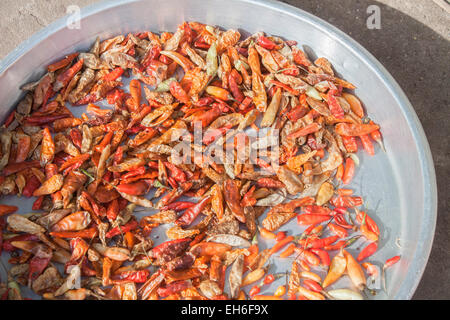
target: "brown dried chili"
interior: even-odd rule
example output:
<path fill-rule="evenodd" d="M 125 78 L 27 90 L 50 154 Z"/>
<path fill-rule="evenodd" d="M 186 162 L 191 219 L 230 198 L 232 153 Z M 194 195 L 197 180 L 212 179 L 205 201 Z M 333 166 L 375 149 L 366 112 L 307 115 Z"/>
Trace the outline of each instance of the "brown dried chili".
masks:
<path fill-rule="evenodd" d="M 34 196 L 32 210 L 41 212 L 21 216 L 19 207 L 0 203 L 0 255 L 12 254 L 11 263 L 27 263 L 28 268 L 19 279 L 44 298 L 61 299 L 246 299 L 297 299 L 322 299 L 329 297 L 324 290 L 346 273 L 360 290 L 365 285 L 360 262 L 376 252 L 381 232 L 374 220 L 358 208 L 365 202 L 350 189 L 357 170 L 358 138 L 369 155 L 377 153 L 375 141 L 383 148 L 380 127 L 367 117 L 361 101 L 346 89 L 356 89 L 352 84 L 336 77 L 329 59 L 320 58 L 313 61 L 292 42 L 259 32 L 243 40 L 237 30 L 223 30 L 197 22 L 183 22 L 174 33 L 165 32 L 160 35 L 147 31 L 97 41 L 89 52 L 75 52 L 51 64 L 38 82 L 24 86 L 29 92 L 0 128 L 0 182 L 2 195 Z M 285 274 L 270 274 L 270 264 L 290 261 L 287 284 L 272 292 L 271 284 Z M 368 241 L 356 259 L 343 249 L 358 240 Z M 85 113 L 76 118 L 70 111 L 69 105 L 78 108 L 86 105 Z M 297 217 L 297 227 L 282 230 L 283 226 Z M 324 267 L 329 269 L 324 281 L 315 272 Z M 82 278 L 80 290 L 71 288 L 71 281 Z M 54 262 L 65 266 L 62 274 L 53 267 Z M 1 299 L 14 298 L 12 293 L 2 295 Z M 206 133 L 197 140 L 199 128 Z M 166 237 L 154 235 L 164 229 Z M 260 134 L 255 140 L 251 130 Z"/>

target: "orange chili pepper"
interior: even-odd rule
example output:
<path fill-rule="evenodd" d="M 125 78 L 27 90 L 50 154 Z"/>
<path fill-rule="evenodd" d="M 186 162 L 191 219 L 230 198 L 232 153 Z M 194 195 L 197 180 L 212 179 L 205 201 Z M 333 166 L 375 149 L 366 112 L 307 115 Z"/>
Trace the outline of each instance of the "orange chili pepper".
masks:
<path fill-rule="evenodd" d="M 362 143 L 364 149 L 369 155 L 373 156 L 375 153 L 373 145 L 371 140 L 370 139 L 369 135 L 365 134 L 367 135 L 363 135 L 359 136 L 360 139 Z"/>
<path fill-rule="evenodd" d="M 359 262 L 369 257 L 375 253 L 378 247 L 378 243 L 376 242 L 372 242 L 368 245 L 358 254 L 357 261 L 359 261 Z"/>
<path fill-rule="evenodd" d="M 347 267 L 347 260 L 343 253 L 342 249 L 332 260 L 330 266 L 329 270 L 323 282 L 322 287 L 325 288 L 338 280 L 344 273 Z"/>
<path fill-rule="evenodd" d="M 346 229 L 342 227 L 332 223 L 330 223 L 329 222 L 328 227 L 332 233 L 333 233 L 340 238 L 343 238 L 348 236 L 348 233 Z"/>
<path fill-rule="evenodd" d="M 292 139 L 297 138 L 301 136 L 305 136 L 312 133 L 319 131 L 321 128 L 321 126 L 316 122 L 313 123 L 308 125 L 294 132 L 290 133 L 287 137 L 288 139 Z"/>
<path fill-rule="evenodd" d="M 346 270 L 347 268 L 347 273 L 355 287 L 359 290 L 363 290 L 365 288 L 366 284 L 366 278 L 362 269 L 358 262 L 354 259 L 352 255 L 345 250 L 343 250 L 344 255 L 346 259 L 347 263 Z"/>
<path fill-rule="evenodd" d="M 280 258 L 285 258 L 290 256 L 295 252 L 295 248 L 296 248 L 295 244 L 291 243 L 287 248 L 287 249 L 280 254 Z"/>
<path fill-rule="evenodd" d="M 345 162 L 345 170 L 342 177 L 342 181 L 344 185 L 349 184 L 353 178 L 353 177 L 355 173 L 355 164 L 352 158 L 348 157 Z"/>
<path fill-rule="evenodd" d="M 264 228 L 259 228 L 260 233 L 263 238 L 268 239 L 276 239 L 276 234 Z"/>
<path fill-rule="evenodd" d="M 295 240 L 294 236 L 288 236 L 278 242 L 271 248 L 270 253 L 271 255 L 278 251 L 286 245 L 291 242 Z"/>
<path fill-rule="evenodd" d="M 375 124 L 365 124 L 345 123 L 338 123 L 335 127 L 335 132 L 343 136 L 359 136 L 367 134 L 369 134 L 374 131 L 379 129 L 379 126 Z"/>

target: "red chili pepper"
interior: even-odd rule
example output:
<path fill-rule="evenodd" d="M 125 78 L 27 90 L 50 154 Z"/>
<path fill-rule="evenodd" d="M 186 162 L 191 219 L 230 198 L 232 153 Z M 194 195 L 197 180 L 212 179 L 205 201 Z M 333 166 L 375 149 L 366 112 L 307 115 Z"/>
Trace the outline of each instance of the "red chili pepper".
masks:
<path fill-rule="evenodd" d="M 123 100 L 124 96 L 124 92 L 123 90 L 118 88 L 114 88 L 114 89 L 108 92 L 106 96 L 107 103 L 110 104 L 119 104 L 121 107 Z"/>
<path fill-rule="evenodd" d="M 191 188 L 187 188 L 184 190 L 178 190 L 182 188 L 180 187 L 181 188 L 174 189 L 165 194 L 160 200 L 159 199 L 158 205 L 162 207 L 167 205 L 171 203 L 177 199 L 184 193 L 190 189 Z"/>
<path fill-rule="evenodd" d="M 121 176 L 121 179 L 125 180 L 130 178 L 136 176 L 140 175 L 145 174 L 146 170 L 145 166 L 141 166 L 126 173 Z"/>
<path fill-rule="evenodd" d="M 31 116 L 24 119 L 24 122 L 29 125 L 39 126 L 43 126 L 43 125 L 52 123 L 56 120 L 66 118 L 70 117 L 69 116 L 68 114 L 58 114 L 56 115 L 34 116 Z"/>
<path fill-rule="evenodd" d="M 278 45 L 268 38 L 264 36 L 260 36 L 259 38 L 258 36 L 257 42 L 260 46 L 268 50 L 272 50 L 279 47 L 278 46 Z"/>
<path fill-rule="evenodd" d="M 61 88 L 65 88 L 70 81 L 75 75 L 77 73 L 80 71 L 83 65 L 84 61 L 84 59 L 79 59 L 79 61 L 77 62 L 71 67 L 60 74 L 58 76 L 56 79 L 56 84 L 61 84 Z"/>
<path fill-rule="evenodd" d="M 178 185 L 176 181 L 173 177 L 169 177 L 167 180 L 168 184 L 174 189 L 178 188 Z"/>
<path fill-rule="evenodd" d="M 170 176 L 174 178 L 176 181 L 181 182 L 186 182 L 187 178 L 186 179 L 186 175 L 183 170 L 180 169 L 175 165 L 169 162 L 164 162 L 165 167 L 170 171 Z"/>
<path fill-rule="evenodd" d="M 89 202 L 91 205 L 95 215 L 96 215 L 99 217 L 104 217 L 106 214 L 106 209 L 102 206 L 100 206 L 97 202 L 88 192 L 84 191 L 82 191 L 82 196 L 86 198 Z"/>
<path fill-rule="evenodd" d="M 332 223 L 330 223 L 329 222 L 328 227 L 331 231 L 333 233 L 340 238 L 344 238 L 348 236 L 348 233 L 346 229 L 342 227 Z"/>
<path fill-rule="evenodd" d="M 16 212 L 18 209 L 18 207 L 16 206 L 4 205 L 0 204 L 0 216 L 4 216 L 9 214 L 12 213 Z M 2 221 L 4 220 L 0 220 L 0 222 Z"/>
<path fill-rule="evenodd" d="M 280 241 L 286 237 L 286 232 L 284 231 L 279 231 L 276 236 L 276 238 L 275 238 L 277 242 Z"/>
<path fill-rule="evenodd" d="M 246 111 L 247 113 L 247 110 L 251 104 L 252 102 L 252 98 L 246 96 L 243 101 L 239 104 L 238 109 L 242 111 Z"/>
<path fill-rule="evenodd" d="M 38 189 L 41 184 L 41 183 L 38 178 L 34 175 L 32 175 L 27 181 L 24 188 L 22 192 L 23 195 L 28 198 L 32 196 L 35 190 Z"/>
<path fill-rule="evenodd" d="M 159 61 L 167 65 L 171 64 L 173 60 L 170 58 L 164 55 L 160 55 L 158 59 L 158 61 Z"/>
<path fill-rule="evenodd" d="M 12 123 L 15 118 L 15 111 L 11 112 L 5 121 L 4 125 L 7 129 L 11 123 Z"/>
<path fill-rule="evenodd" d="M 326 246 L 330 245 L 339 239 L 339 237 L 335 235 L 333 236 L 331 236 L 324 238 L 317 239 L 310 242 L 309 241 L 308 247 L 313 249 L 322 248 Z"/>
<path fill-rule="evenodd" d="M 188 247 L 191 240 L 190 238 L 183 238 L 179 239 L 167 241 L 153 248 L 149 253 L 150 257 L 163 259 L 168 258 L 167 262 L 171 260 L 176 257 L 179 253 L 183 252 Z"/>
<path fill-rule="evenodd" d="M 329 108 L 334 117 L 338 119 L 342 119 L 344 116 L 344 112 L 342 108 L 333 93 L 332 90 L 329 90 L 327 94 L 327 100 Z"/>
<path fill-rule="evenodd" d="M 303 136 L 307 136 L 307 135 L 318 131 L 321 129 L 321 125 L 319 123 L 315 122 L 312 123 L 293 132 L 288 135 L 288 139 L 292 139 L 297 138 Z"/>
<path fill-rule="evenodd" d="M 124 282 L 145 283 L 147 280 L 150 274 L 149 270 L 145 269 L 141 270 L 133 271 L 126 271 L 112 277 L 110 278 L 113 280 L 120 280 Z"/>
<path fill-rule="evenodd" d="M 385 150 L 381 134 L 379 130 L 375 130 L 370 133 L 370 137 L 379 144 L 382 149 Z M 372 121 L 369 122 L 372 124 L 374 124 L 374 122 Z"/>
<path fill-rule="evenodd" d="M 51 259 L 51 254 L 47 257 L 40 257 L 36 255 L 30 260 L 29 267 L 29 275 L 28 277 L 29 281 L 34 281 L 45 269 L 48 265 Z"/>
<path fill-rule="evenodd" d="M 185 209 L 187 209 L 195 205 L 197 203 L 191 202 L 180 201 L 178 202 L 174 202 L 168 205 L 161 208 L 161 210 L 168 210 L 181 211 Z"/>
<path fill-rule="evenodd" d="M 313 280 L 309 279 L 304 279 L 303 281 L 303 285 L 305 285 L 308 289 L 319 293 L 323 291 L 323 289 L 320 284 Z"/>
<path fill-rule="evenodd" d="M 275 276 L 273 274 L 269 274 L 265 276 L 263 282 L 263 283 L 267 285 L 270 284 L 275 281 Z"/>
<path fill-rule="evenodd" d="M 112 131 L 108 131 L 100 143 L 94 147 L 94 151 L 101 153 L 106 146 L 110 143 L 114 135 L 114 132 Z"/>
<path fill-rule="evenodd" d="M 353 208 L 354 207 L 360 206 L 363 204 L 363 200 L 361 197 L 357 196 L 339 196 L 332 198 L 330 201 L 331 204 L 337 207 Z"/>
<path fill-rule="evenodd" d="M 44 97 L 43 101 L 42 106 L 46 106 L 48 101 L 55 93 L 52 86 L 50 86 L 44 96 Z M 41 110 L 43 107 L 40 109 Z"/>
<path fill-rule="evenodd" d="M 77 106 L 84 105 L 90 103 L 94 103 L 100 100 L 102 98 L 98 97 L 95 93 L 91 93 L 89 94 L 88 94 L 83 98 L 76 102 L 73 106 Z"/>
<path fill-rule="evenodd" d="M 211 197 L 209 196 L 203 199 L 195 205 L 187 209 L 175 222 L 177 224 L 183 226 L 190 225 L 210 201 Z"/>
<path fill-rule="evenodd" d="M 119 206 L 119 210 L 121 210 L 125 209 L 128 204 L 128 200 L 127 200 L 123 198 L 118 198 Z"/>
<path fill-rule="evenodd" d="M 342 181 L 344 185 L 349 184 L 353 178 L 353 177 L 355 173 L 355 164 L 352 158 L 348 157 L 347 156 L 345 163 L 345 169 L 343 174 Z"/>
<path fill-rule="evenodd" d="M 303 207 L 302 210 L 304 213 L 311 214 L 325 215 L 329 216 L 332 215 L 332 210 L 328 208 L 320 206 L 314 205 L 310 205 Z"/>
<path fill-rule="evenodd" d="M 299 91 L 292 88 L 290 86 L 278 81 L 274 80 L 270 80 L 270 83 L 274 85 L 282 88 L 290 93 L 295 96 L 297 96 L 301 93 Z"/>
<path fill-rule="evenodd" d="M 75 128 L 72 128 L 69 133 L 69 135 L 71 139 L 73 144 L 79 149 L 81 149 L 82 139 L 82 135 L 79 129 Z"/>
<path fill-rule="evenodd" d="M 297 106 L 287 113 L 287 115 L 288 119 L 292 122 L 295 122 L 306 115 L 308 111 L 308 108 L 300 105 L 297 105 Z"/>
<path fill-rule="evenodd" d="M 201 38 L 197 39 L 194 43 L 194 47 L 202 49 L 208 49 L 210 48 L 210 44 L 206 43 L 203 39 L 204 38 Z"/>
<path fill-rule="evenodd" d="M 342 136 L 342 140 L 345 148 L 349 153 L 355 153 L 358 151 L 358 147 L 356 137 L 352 136 Z"/>
<path fill-rule="evenodd" d="M 6 176 L 16 173 L 25 169 L 31 168 L 33 167 L 38 168 L 40 167 L 40 163 L 37 159 L 32 161 L 28 161 L 17 163 L 8 164 L 3 170 L 3 175 Z"/>
<path fill-rule="evenodd" d="M 67 66 L 80 54 L 78 53 L 74 53 L 67 56 L 61 60 L 54 63 L 48 66 L 47 68 L 49 72 L 54 72 Z"/>
<path fill-rule="evenodd" d="M 125 225 L 116 227 L 112 229 L 106 233 L 106 238 L 111 238 L 117 235 L 125 233 L 135 229 L 139 226 L 138 222 L 135 220 L 131 221 L 126 224 Z"/>
<path fill-rule="evenodd" d="M 178 100 L 183 103 L 187 104 L 189 101 L 189 97 L 185 91 L 177 81 L 172 81 L 170 85 L 170 93 Z M 163 56 L 161 57 L 166 57 L 164 56 Z"/>
<path fill-rule="evenodd" d="M 348 210 L 347 212 L 347 208 L 343 207 L 335 207 L 333 210 L 334 212 L 338 214 L 343 215 L 347 214 Z"/>
<path fill-rule="evenodd" d="M 375 221 L 368 215 L 364 212 L 362 211 L 358 211 L 356 216 L 356 220 L 358 223 L 362 223 L 363 219 L 365 219 L 365 223 L 371 232 L 375 233 L 376 235 L 380 235 L 380 231 Z"/>
<path fill-rule="evenodd" d="M 259 187 L 272 188 L 284 188 L 285 186 L 282 182 L 271 178 L 260 178 L 257 180 L 257 184 Z"/>
<path fill-rule="evenodd" d="M 257 201 L 256 198 L 253 197 L 254 192 L 256 188 L 256 186 L 252 186 L 249 191 L 245 193 L 241 201 L 241 206 L 245 207 L 250 206 L 254 206 Z"/>
<path fill-rule="evenodd" d="M 260 293 L 261 290 L 259 286 L 256 285 L 252 287 L 249 292 L 250 297 L 252 297 Z"/>
<path fill-rule="evenodd" d="M 214 102 L 214 100 L 213 98 L 208 96 L 209 97 L 204 97 L 199 99 L 197 102 L 193 103 L 196 107 L 203 107 L 208 106 Z"/>
<path fill-rule="evenodd" d="M 294 65 L 289 65 L 291 66 L 288 66 L 284 69 L 283 69 L 282 73 L 286 75 L 297 76 L 300 74 L 300 71 L 298 67 Z"/>
<path fill-rule="evenodd" d="M 244 94 L 243 94 L 239 88 L 236 80 L 234 76 L 230 73 L 228 77 L 228 85 L 231 92 L 234 98 L 240 103 L 242 103 L 245 98 Z"/>
<path fill-rule="evenodd" d="M 242 55 L 246 57 L 248 57 L 248 49 L 246 48 L 240 47 L 238 47 L 236 48 L 238 52 Z"/>
<path fill-rule="evenodd" d="M 340 249 L 344 247 L 346 247 L 350 245 L 360 237 L 358 236 L 356 236 L 346 240 L 341 240 L 332 245 L 325 246 L 323 249 L 327 251 L 339 250 Z"/>
<path fill-rule="evenodd" d="M 14 241 L 39 241 L 39 238 L 35 235 L 29 234 L 25 234 L 23 235 L 19 235 L 3 241 L 3 250 L 7 252 L 11 252 L 15 250 L 17 249 L 10 244 Z"/>
<path fill-rule="evenodd" d="M 116 198 L 109 203 L 107 208 L 106 215 L 109 221 L 115 221 L 120 211 L 119 204 L 119 202 Z"/>
<path fill-rule="evenodd" d="M 386 261 L 383 267 L 383 269 L 389 268 L 390 267 L 395 264 L 400 260 L 401 256 L 399 255 L 397 256 L 395 256 L 387 260 Z"/>
<path fill-rule="evenodd" d="M 305 230 L 302 234 L 303 237 L 311 234 L 313 231 L 317 226 L 316 224 L 313 224 L 311 225 L 306 229 Z"/>
<path fill-rule="evenodd" d="M 263 168 L 268 171 L 273 172 L 274 172 L 273 168 L 272 167 L 269 163 L 258 157 L 257 159 L 256 157 L 256 163 L 259 167 Z M 263 181 L 268 181 L 266 182 L 270 183 L 269 180 L 262 180 L 260 179 L 271 179 L 269 178 L 261 178 L 257 180 L 260 181 L 261 180 L 261 182 L 260 183 Z M 272 179 L 273 182 L 278 181 Z"/>
<path fill-rule="evenodd" d="M 376 242 L 372 242 L 363 249 L 359 254 L 357 258 L 358 263 L 359 262 L 369 257 L 375 253 L 378 247 L 378 243 Z"/>
<path fill-rule="evenodd" d="M 305 260 L 307 263 L 313 266 L 317 266 L 319 265 L 321 261 L 319 257 L 311 251 L 309 250 L 305 250 L 301 248 L 296 248 L 296 251 L 301 259 Z"/>
<path fill-rule="evenodd" d="M 329 220 L 330 218 L 329 216 L 313 214 L 301 214 L 297 216 L 297 220 L 298 224 L 303 225 L 319 224 L 320 223 Z"/>
<path fill-rule="evenodd" d="M 207 130 L 203 138 L 203 144 L 208 145 L 215 141 L 217 138 L 225 135 L 227 131 L 228 131 L 231 129 L 231 125 L 228 125 L 221 128 L 209 130 Z"/>
<path fill-rule="evenodd" d="M 334 222 L 339 226 L 345 229 L 352 229 L 354 226 L 348 223 L 344 217 L 344 215 L 339 213 L 334 215 Z"/>
<path fill-rule="evenodd" d="M 385 273 L 386 269 L 387 269 L 398 262 L 399 261 L 401 257 L 399 256 L 395 256 L 387 260 L 383 266 L 382 271 L 382 279 L 384 291 L 386 292 L 386 278 Z"/>
<path fill-rule="evenodd" d="M 364 149 L 368 154 L 372 156 L 375 154 L 374 147 L 371 140 L 370 139 L 369 135 L 365 134 L 367 135 L 363 135 L 359 136 L 360 139 Z"/>
<path fill-rule="evenodd" d="M 187 280 L 178 280 L 180 281 L 175 281 L 171 283 L 164 287 L 161 287 L 157 289 L 157 294 L 161 297 L 166 297 L 170 295 L 184 290 L 190 287 L 191 283 Z"/>
<path fill-rule="evenodd" d="M 35 201 L 32 206 L 32 210 L 37 210 L 41 209 L 43 201 L 45 196 L 39 196 Z"/>
<path fill-rule="evenodd" d="M 317 248 L 312 248 L 314 249 L 310 249 L 312 253 L 316 254 L 320 258 L 322 266 L 329 266 L 331 261 L 328 252 L 323 249 Z"/>
<path fill-rule="evenodd" d="M 146 68 L 150 63 L 152 61 L 159 58 L 161 50 L 162 50 L 161 46 L 157 45 L 153 45 L 146 55 L 142 60 L 141 64 L 143 68 Z"/>
<path fill-rule="evenodd" d="M 68 238 L 70 239 L 80 237 L 80 238 L 91 239 L 98 235 L 98 231 L 96 227 L 91 227 L 93 228 L 86 229 L 79 231 L 70 231 L 54 232 L 50 232 L 51 237 L 64 238 Z"/>
<path fill-rule="evenodd" d="M 295 240 L 295 237 L 291 235 L 292 236 L 288 236 L 277 242 L 276 243 L 270 250 L 269 252 L 270 254 L 274 254 L 274 253 L 279 251 L 281 249 L 286 245 L 291 242 Z"/>
<path fill-rule="evenodd" d="M 103 80 L 106 81 L 114 81 L 118 78 L 124 73 L 124 69 L 123 69 L 120 67 L 116 67 L 114 70 L 104 76 L 103 75 Z"/>
<path fill-rule="evenodd" d="M 117 191 L 125 193 L 131 195 L 142 195 L 147 193 L 152 186 L 153 185 L 150 185 L 146 182 L 142 180 L 134 183 L 124 184 L 120 184 L 116 187 Z"/>

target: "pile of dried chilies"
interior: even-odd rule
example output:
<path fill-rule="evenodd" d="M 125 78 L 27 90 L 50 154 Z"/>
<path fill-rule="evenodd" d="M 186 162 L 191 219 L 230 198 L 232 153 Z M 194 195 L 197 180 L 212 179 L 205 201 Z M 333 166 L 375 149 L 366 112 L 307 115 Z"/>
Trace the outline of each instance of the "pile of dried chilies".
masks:
<path fill-rule="evenodd" d="M 23 299 L 20 286 L 27 286 L 46 299 L 326 299 L 359 299 L 366 286 L 366 274 L 376 276 L 376 267 L 366 260 L 376 251 L 380 231 L 373 219 L 358 208 L 364 201 L 346 187 L 355 175 L 359 142 L 370 155 L 374 154 L 373 140 L 382 145 L 379 127 L 367 117 L 358 98 L 344 90 L 355 88 L 352 84 L 336 76 L 329 61 L 323 57 L 312 62 L 296 43 L 259 32 L 243 40 L 237 30 L 223 30 L 195 22 L 183 22 L 174 33 L 141 32 L 95 42 L 90 51 L 73 53 L 50 65 L 42 78 L 21 88 L 27 93 L 1 127 L 0 188 L 2 194 L 35 199 L 31 214 L 17 214 L 18 207 L 0 204 L 0 253 L 10 253 L 7 283 L 0 283 L 0 299 Z M 268 146 L 265 157 L 258 157 L 255 163 L 215 163 L 204 151 L 210 146 L 219 144 L 236 156 L 236 139 L 247 139 L 247 128 L 258 130 L 265 128 L 277 133 L 280 143 L 274 145 L 269 134 L 256 144 Z M 201 145 L 189 144 L 193 163 L 175 163 L 171 155 L 175 144 L 170 135 L 180 128 L 192 134 L 195 123 L 200 123 L 205 132 Z M 272 274 L 269 262 L 289 258 L 293 266 L 288 274 Z M 362 236 L 368 244 L 355 259 L 345 248 Z M 354 288 L 329 290 L 329 286 L 345 274 L 352 280 Z M 261 289 L 282 277 L 286 277 L 286 284 L 271 294 L 261 294 Z M 156 246 L 152 239 L 152 229 L 165 228 L 168 239 Z M 298 223 L 298 235 L 278 230 L 295 217 Z M 88 105 L 81 117 L 74 117 L 67 103 L 75 110 L 77 106 Z M 264 251 L 257 245 L 259 236 L 275 244 Z M 138 220 L 139 207 L 158 210 Z M 324 280 L 315 272 L 319 267 L 328 271 Z M 111 107 L 103 108 L 95 104 L 105 99 Z M 398 261 L 398 257 L 386 263 L 386 268 Z M 129 87 L 121 81 L 130 77 Z M 193 201 L 182 201 L 183 197 L 193 197 Z M 270 161 L 276 155 L 277 165 Z"/>

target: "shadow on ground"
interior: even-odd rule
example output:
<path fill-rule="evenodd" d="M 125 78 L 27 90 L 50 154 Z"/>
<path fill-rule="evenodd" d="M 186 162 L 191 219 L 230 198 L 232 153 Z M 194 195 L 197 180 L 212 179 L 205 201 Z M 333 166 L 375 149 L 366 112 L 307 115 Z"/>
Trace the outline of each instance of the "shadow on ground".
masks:
<path fill-rule="evenodd" d="M 450 120 L 449 95 L 450 81 L 448 57 L 450 53 L 450 42 L 423 24 L 403 13 L 386 5 L 380 4 L 372 0 L 343 0 L 337 5 L 335 0 L 310 1 L 290 0 L 284 2 L 309 12 L 327 21 L 348 34 L 374 55 L 386 68 L 398 82 L 410 100 L 423 126 L 431 148 L 435 165 L 439 194 L 438 216 L 434 242 L 429 261 L 421 281 L 412 299 L 450 299 L 450 251 L 448 247 L 450 240 L 450 217 L 448 213 L 450 198 L 450 186 L 448 182 L 450 178 Z M 367 6 L 377 4 L 381 10 L 381 30 L 369 30 L 366 25 L 367 13 Z"/>

